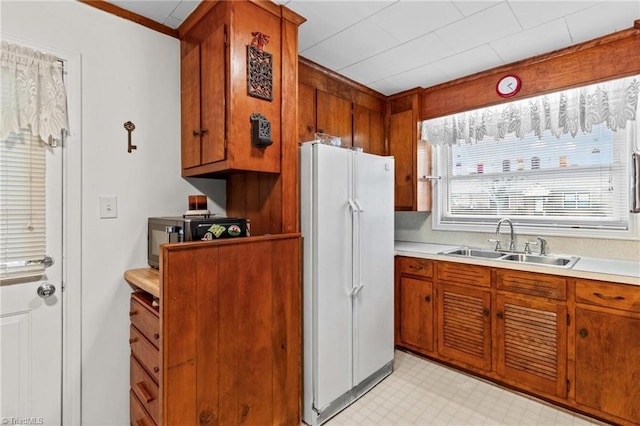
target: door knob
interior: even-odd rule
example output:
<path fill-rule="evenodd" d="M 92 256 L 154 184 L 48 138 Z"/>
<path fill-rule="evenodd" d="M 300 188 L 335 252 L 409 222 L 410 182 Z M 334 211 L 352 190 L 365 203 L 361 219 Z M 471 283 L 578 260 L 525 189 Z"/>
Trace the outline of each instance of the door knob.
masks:
<path fill-rule="evenodd" d="M 56 289 L 54 285 L 49 283 L 45 283 L 41 285 L 40 285 L 37 290 L 37 294 L 42 298 L 47 298 L 51 296 L 55 293 Z"/>

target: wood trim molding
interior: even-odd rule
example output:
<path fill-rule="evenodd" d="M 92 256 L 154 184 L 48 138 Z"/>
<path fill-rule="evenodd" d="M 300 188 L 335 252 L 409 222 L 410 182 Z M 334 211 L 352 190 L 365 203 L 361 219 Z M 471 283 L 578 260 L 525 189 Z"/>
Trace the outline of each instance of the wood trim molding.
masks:
<path fill-rule="evenodd" d="M 610 79 L 619 78 L 640 73 L 640 28 L 634 27 L 565 48 L 440 84 L 422 90 L 419 119 L 423 120 L 502 103 L 506 101 L 495 93 L 495 84 L 502 74 L 516 74 L 522 79 L 523 88 L 516 96 L 510 97 L 509 101 L 517 100 L 565 89 L 591 84 Z"/>
<path fill-rule="evenodd" d="M 354 88 L 364 93 L 377 98 L 383 101 L 388 97 L 374 90 L 336 72 L 322 66 L 312 61 L 301 56 L 299 56 L 299 63 L 312 69 L 324 75 L 333 80 L 338 81 Z"/>
<path fill-rule="evenodd" d="M 79 2 L 83 3 L 106 12 L 137 23 L 146 27 L 178 39 L 178 30 L 172 28 L 135 13 L 127 10 L 103 0 L 79 0 Z"/>

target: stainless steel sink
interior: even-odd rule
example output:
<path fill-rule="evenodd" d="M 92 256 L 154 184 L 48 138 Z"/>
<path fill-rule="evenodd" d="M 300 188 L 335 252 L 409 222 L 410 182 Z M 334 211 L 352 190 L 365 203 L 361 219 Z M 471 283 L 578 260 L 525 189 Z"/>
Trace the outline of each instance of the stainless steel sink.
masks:
<path fill-rule="evenodd" d="M 442 252 L 441 254 L 444 254 L 457 256 L 472 257 L 484 258 L 497 259 L 504 256 L 506 253 L 489 250 L 469 248 L 470 247 L 463 247 L 454 249 Z"/>
<path fill-rule="evenodd" d="M 500 260 L 528 263 L 541 264 L 552 266 L 559 266 L 567 268 L 571 268 L 576 263 L 579 258 L 574 256 L 564 256 L 542 255 L 538 255 L 518 253 L 504 255 Z"/>
<path fill-rule="evenodd" d="M 540 255 L 523 253 L 519 253 L 464 247 L 460 247 L 438 253 L 441 254 L 461 257 L 476 258 L 481 258 L 501 261 L 531 264 L 569 268 L 573 267 L 580 257 L 572 256 Z"/>

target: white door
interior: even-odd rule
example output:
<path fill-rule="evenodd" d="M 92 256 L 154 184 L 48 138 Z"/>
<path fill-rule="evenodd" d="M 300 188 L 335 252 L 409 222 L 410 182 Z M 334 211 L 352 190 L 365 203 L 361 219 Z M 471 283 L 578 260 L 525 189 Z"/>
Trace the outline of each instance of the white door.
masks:
<path fill-rule="evenodd" d="M 359 241 L 357 245 L 358 251 L 354 257 L 358 269 L 355 273 L 358 290 L 354 299 L 354 385 L 358 385 L 394 358 L 393 328 L 394 320 L 393 274 L 394 244 L 394 160 L 390 157 L 384 157 L 363 153 L 354 153 L 354 199 L 359 208 L 357 236 Z"/>
<path fill-rule="evenodd" d="M 46 269 L 44 277 L 0 282 L 0 424 L 37 424 L 52 425 L 61 424 L 62 392 L 62 225 L 62 147 L 52 148 L 48 146 L 46 154 L 46 236 L 47 254 L 54 259 L 54 264 Z M 55 286 L 55 292 L 47 297 L 38 295 L 38 288 L 46 289 L 47 285 Z"/>
<path fill-rule="evenodd" d="M 314 259 L 312 263 L 314 280 L 313 286 L 314 310 L 313 327 L 314 343 L 314 398 L 315 408 L 322 410 L 352 387 L 351 359 L 352 355 L 351 329 L 352 255 L 352 213 L 349 203 L 351 196 L 351 164 L 349 151 L 321 144 L 314 144 L 315 155 L 314 174 L 314 205 L 315 227 L 313 231 Z"/>

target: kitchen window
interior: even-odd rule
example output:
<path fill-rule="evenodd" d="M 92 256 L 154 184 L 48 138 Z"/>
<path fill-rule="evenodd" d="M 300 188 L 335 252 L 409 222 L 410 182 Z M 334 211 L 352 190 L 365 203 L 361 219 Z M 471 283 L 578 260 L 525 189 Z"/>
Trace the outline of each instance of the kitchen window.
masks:
<path fill-rule="evenodd" d="M 628 236 L 633 227 L 630 213 L 630 168 L 632 148 L 636 147 L 638 90 L 640 85 L 638 76 L 622 79 L 426 121 L 422 124 L 422 138 L 434 146 L 435 173 L 441 177 L 434 185 L 433 229 L 494 231 L 496 222 L 503 217 L 510 217 L 521 231 L 561 235 Z"/>

